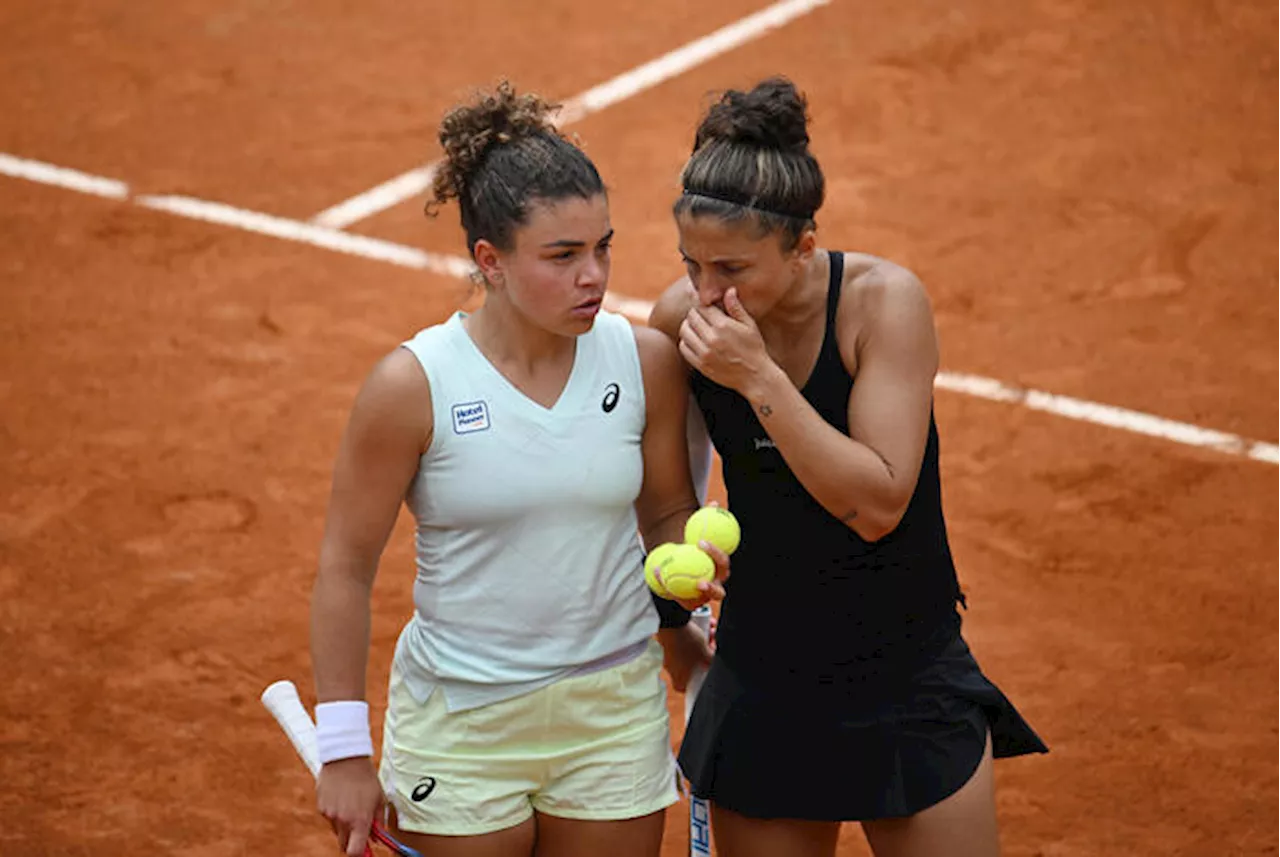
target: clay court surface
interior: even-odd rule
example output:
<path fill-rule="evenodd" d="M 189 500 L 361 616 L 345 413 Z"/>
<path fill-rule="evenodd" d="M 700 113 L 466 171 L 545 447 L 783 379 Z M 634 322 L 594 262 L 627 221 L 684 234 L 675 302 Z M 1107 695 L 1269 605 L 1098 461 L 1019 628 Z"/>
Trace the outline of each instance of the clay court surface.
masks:
<path fill-rule="evenodd" d="M 128 183 L 130 197 L 114 199 L 0 174 L 0 855 L 114 857 L 336 854 L 306 775 L 257 699 L 266 683 L 289 676 L 312 702 L 306 614 L 334 450 L 356 387 L 377 357 L 467 301 L 467 284 L 454 277 L 147 208 L 139 195 L 171 193 L 301 221 L 435 157 L 434 126 L 447 105 L 500 75 L 557 99 L 583 92 L 765 7 L 765 0 L 503 3 L 402 3 L 11 0 L 0 9 L 0 153 Z M 823 246 L 871 251 L 914 267 L 932 293 L 946 369 L 1272 443 L 1277 442 L 1277 9 L 1268 2 L 1033 0 L 833 0 L 572 124 L 612 189 L 615 294 L 648 301 L 681 272 L 668 210 L 706 92 L 786 72 L 808 93 L 830 192 L 819 218 Z M 981 662 L 1052 746 L 1052 754 L 996 764 L 1005 855 L 1256 855 L 1277 853 L 1277 465 L 1273 462 L 939 389 L 944 498 L 969 609 L 965 632 Z M 392 644 L 411 607 L 411 531 L 401 520 L 376 585 L 370 693 L 379 716 Z M 346 226 L 347 231 L 445 255 L 465 252 L 453 209 L 427 223 L 419 195 Z M 684 804 L 669 812 L 666 855 L 685 851 Z M 868 853 L 858 830 L 846 828 L 841 857 Z"/>

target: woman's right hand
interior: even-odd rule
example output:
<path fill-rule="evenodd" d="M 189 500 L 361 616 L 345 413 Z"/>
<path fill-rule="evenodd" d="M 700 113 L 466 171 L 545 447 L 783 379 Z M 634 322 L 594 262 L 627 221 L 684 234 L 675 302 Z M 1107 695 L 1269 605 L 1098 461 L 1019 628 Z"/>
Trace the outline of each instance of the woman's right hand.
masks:
<path fill-rule="evenodd" d="M 317 802 L 320 813 L 329 821 L 337 836 L 340 847 L 348 857 L 360 857 L 365 851 L 372 823 L 383 802 L 383 792 L 370 757 L 363 756 L 333 761 L 322 766 L 317 785 Z"/>

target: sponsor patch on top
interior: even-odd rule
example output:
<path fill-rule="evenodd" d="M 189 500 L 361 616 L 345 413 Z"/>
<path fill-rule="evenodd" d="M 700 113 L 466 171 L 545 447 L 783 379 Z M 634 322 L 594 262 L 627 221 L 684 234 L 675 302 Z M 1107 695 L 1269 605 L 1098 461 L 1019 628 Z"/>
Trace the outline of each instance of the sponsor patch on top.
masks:
<path fill-rule="evenodd" d="M 490 426 L 490 420 L 487 405 L 483 400 L 452 405 L 452 415 L 454 432 L 458 434 L 463 434 L 487 430 Z"/>

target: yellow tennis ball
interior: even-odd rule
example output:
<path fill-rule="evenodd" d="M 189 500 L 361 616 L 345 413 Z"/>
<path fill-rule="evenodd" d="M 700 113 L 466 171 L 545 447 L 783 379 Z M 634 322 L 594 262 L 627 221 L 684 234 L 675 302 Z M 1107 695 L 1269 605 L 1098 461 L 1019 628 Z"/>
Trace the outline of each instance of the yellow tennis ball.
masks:
<path fill-rule="evenodd" d="M 684 529 L 685 543 L 696 546 L 700 540 L 706 540 L 727 554 L 732 554 L 739 545 L 741 537 L 740 527 L 735 517 L 726 509 L 716 506 L 707 506 L 698 510 L 688 518 Z"/>
<path fill-rule="evenodd" d="M 695 546 L 687 545 L 674 545 L 670 551 L 664 554 L 654 566 L 654 576 L 662 585 L 671 597 L 688 600 L 698 598 L 701 594 L 697 587 L 698 583 L 713 580 L 715 575 L 715 564 L 709 555 Z"/>
<path fill-rule="evenodd" d="M 673 597 L 656 575 L 657 570 L 674 548 L 679 546 L 675 543 L 668 542 L 660 545 L 650 552 L 646 558 L 644 565 L 645 580 L 651 590 L 661 597 L 669 599 Z"/>

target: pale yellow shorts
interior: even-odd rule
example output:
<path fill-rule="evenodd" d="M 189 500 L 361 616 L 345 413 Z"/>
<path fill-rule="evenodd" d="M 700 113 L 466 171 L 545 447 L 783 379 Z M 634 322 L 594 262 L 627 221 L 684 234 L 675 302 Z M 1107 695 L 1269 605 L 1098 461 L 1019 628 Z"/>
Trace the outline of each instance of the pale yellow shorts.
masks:
<path fill-rule="evenodd" d="M 478 835 L 512 827 L 539 813 L 578 820 L 616 820 L 640 817 L 665 808 L 678 800 L 676 766 L 671 747 L 665 685 L 660 674 L 662 657 L 659 645 L 652 641 L 641 655 L 625 663 L 593 673 L 570 677 L 523 696 L 471 710 L 448 713 L 441 690 L 434 691 L 425 705 L 416 702 L 392 670 L 379 775 L 400 827 L 406 831 L 439 835 Z"/>

